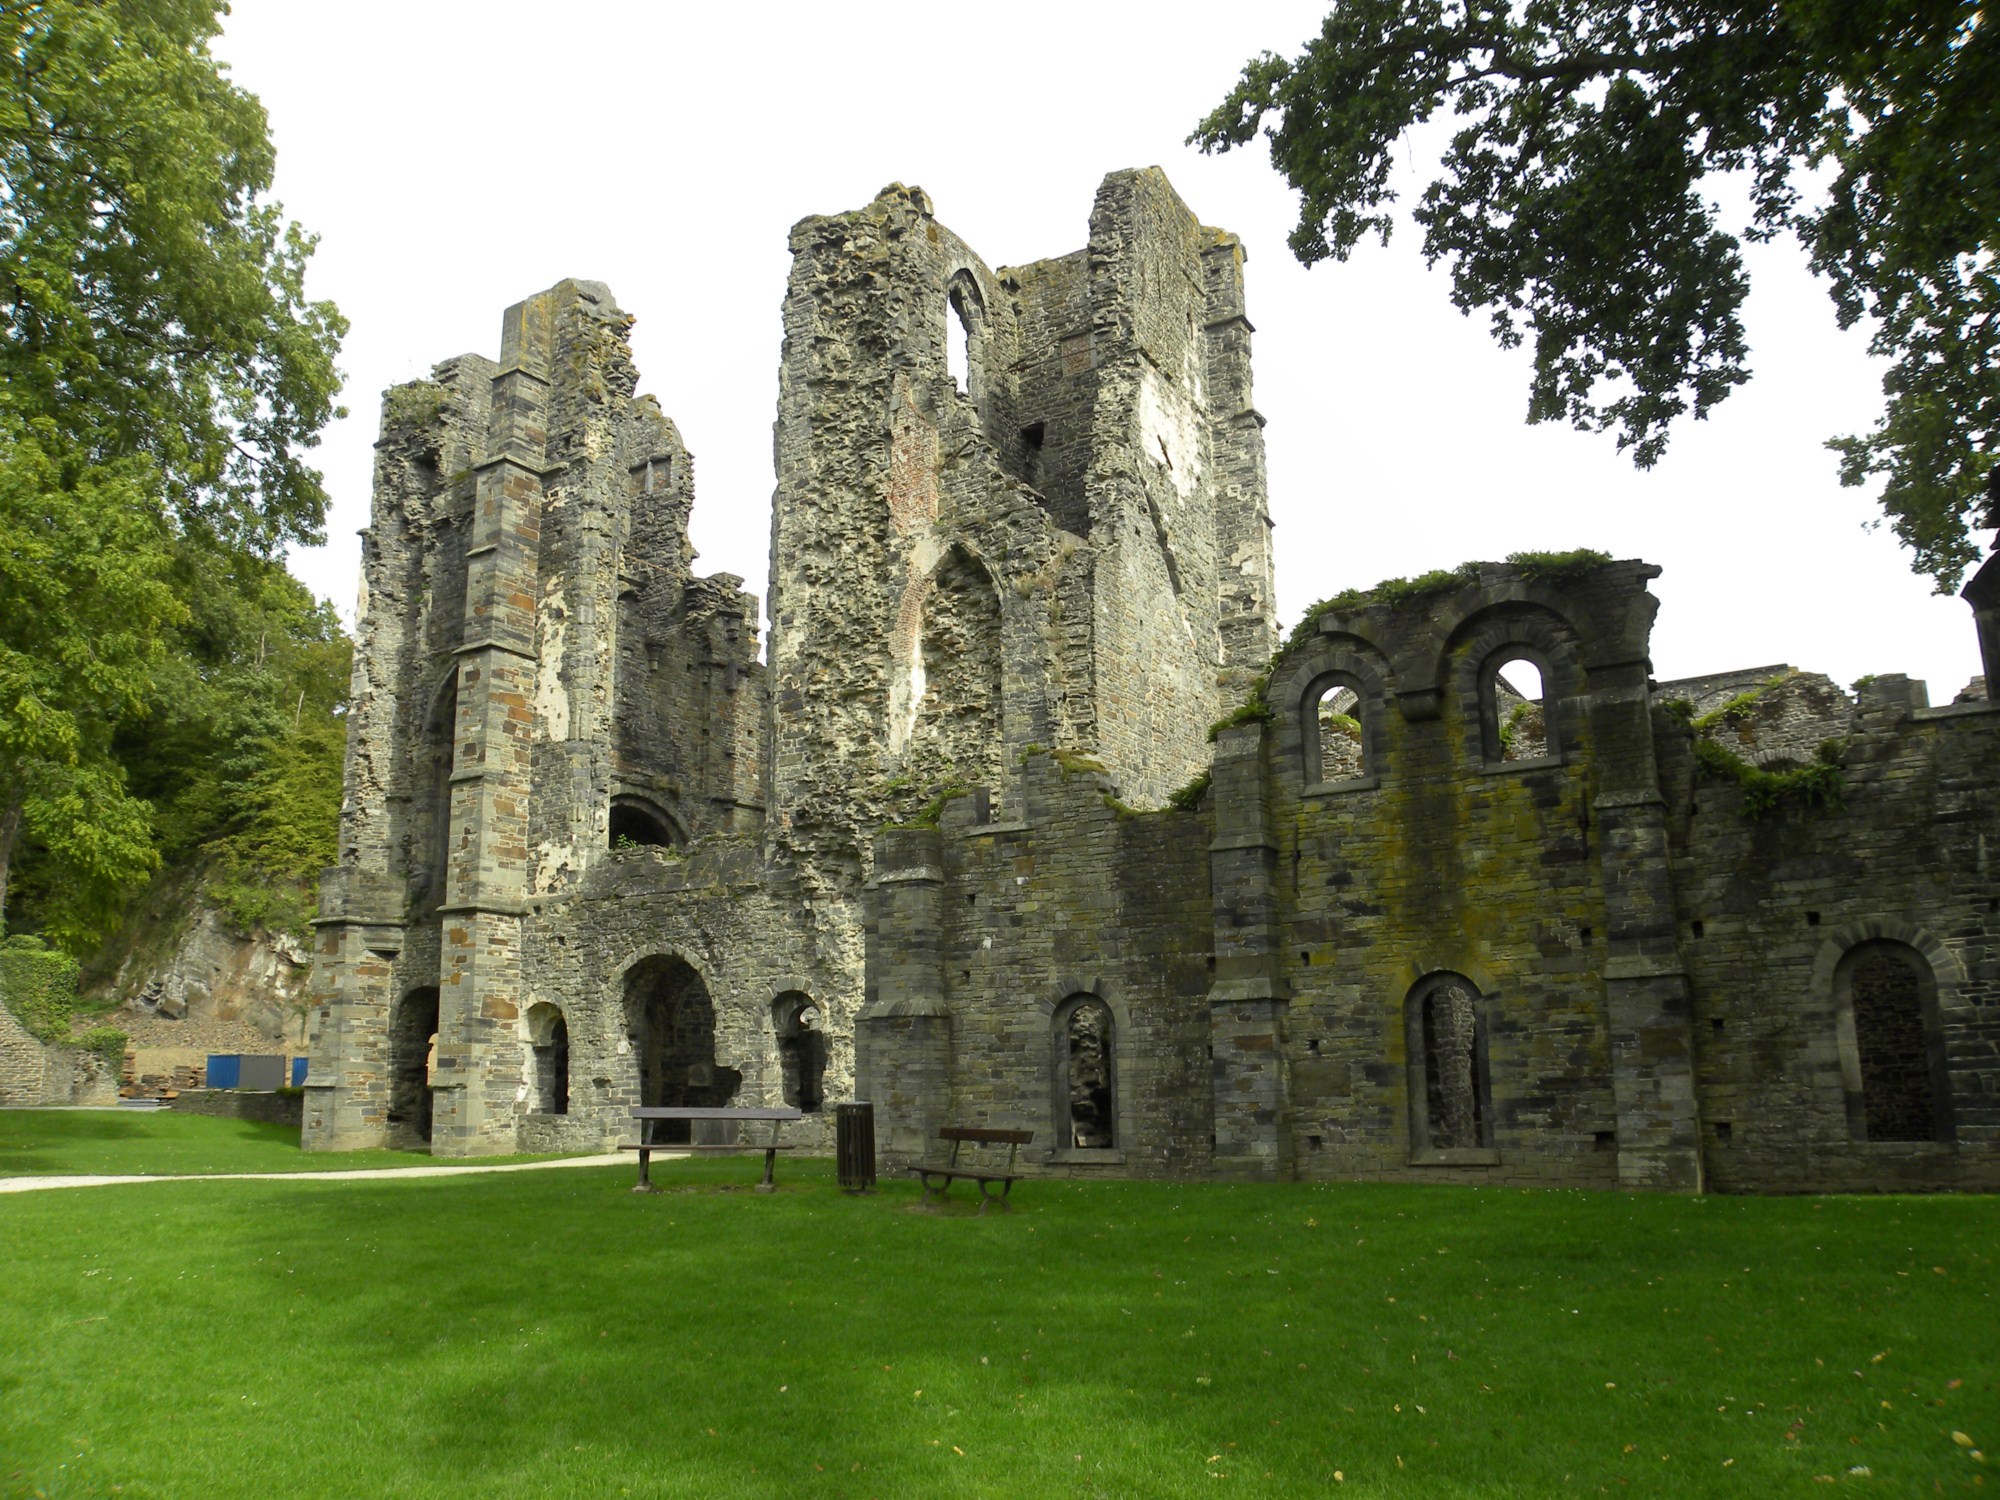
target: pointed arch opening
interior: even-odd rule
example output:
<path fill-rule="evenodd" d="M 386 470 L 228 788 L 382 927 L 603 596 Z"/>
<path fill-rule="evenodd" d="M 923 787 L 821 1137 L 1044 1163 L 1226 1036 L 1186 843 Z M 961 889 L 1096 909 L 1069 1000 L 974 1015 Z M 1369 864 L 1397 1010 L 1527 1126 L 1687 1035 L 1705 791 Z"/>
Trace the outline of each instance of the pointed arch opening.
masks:
<path fill-rule="evenodd" d="M 964 547 L 954 546 L 938 564 L 922 597 L 915 664 L 910 671 L 910 728 L 904 760 L 905 773 L 928 793 L 951 783 L 999 789 L 1003 730 L 1001 613 L 998 590 L 986 568 Z"/>

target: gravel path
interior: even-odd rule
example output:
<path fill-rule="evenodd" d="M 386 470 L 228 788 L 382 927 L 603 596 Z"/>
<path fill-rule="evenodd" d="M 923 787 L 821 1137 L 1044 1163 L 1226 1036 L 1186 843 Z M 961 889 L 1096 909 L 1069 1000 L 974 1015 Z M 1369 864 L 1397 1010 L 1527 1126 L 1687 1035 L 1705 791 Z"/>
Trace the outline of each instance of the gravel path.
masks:
<path fill-rule="evenodd" d="M 628 1157 L 618 1152 L 604 1155 L 496 1165 L 460 1165 L 326 1171 L 167 1175 L 49 1175 L 0 1178 L 0 1193 L 155 1182 L 270 1180 L 339 1181 L 373 1179 L 418 1179 L 481 1173 L 515 1172 L 555 1168 L 601 1167 L 630 1162 Z M 669 1159 L 669 1153 L 656 1153 L 656 1159 Z"/>

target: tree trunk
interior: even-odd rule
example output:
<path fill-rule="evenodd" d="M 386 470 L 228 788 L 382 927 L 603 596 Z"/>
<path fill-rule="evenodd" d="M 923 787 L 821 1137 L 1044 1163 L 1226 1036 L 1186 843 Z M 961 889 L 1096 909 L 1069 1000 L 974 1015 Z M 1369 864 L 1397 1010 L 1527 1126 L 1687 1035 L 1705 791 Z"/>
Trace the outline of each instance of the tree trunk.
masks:
<path fill-rule="evenodd" d="M 21 826 L 24 791 L 17 783 L 6 790 L 4 805 L 0 805 L 0 937 L 5 935 L 6 900 L 11 857 Z"/>

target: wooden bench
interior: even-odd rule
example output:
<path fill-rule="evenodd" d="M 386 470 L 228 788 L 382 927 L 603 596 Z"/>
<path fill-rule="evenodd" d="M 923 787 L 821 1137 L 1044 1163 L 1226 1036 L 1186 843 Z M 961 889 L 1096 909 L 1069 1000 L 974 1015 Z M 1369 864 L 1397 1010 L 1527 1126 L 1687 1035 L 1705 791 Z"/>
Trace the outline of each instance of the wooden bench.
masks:
<path fill-rule="evenodd" d="M 920 1176 L 925 1204 L 934 1196 L 942 1203 L 951 1181 L 961 1179 L 978 1182 L 980 1193 L 979 1213 L 983 1215 L 990 1204 L 996 1203 L 1006 1212 L 1012 1212 L 1008 1197 L 1013 1182 L 1020 1179 L 1014 1169 L 1018 1148 L 1033 1141 L 1033 1131 L 1022 1130 L 947 1126 L 939 1129 L 938 1140 L 950 1142 L 950 1154 L 944 1162 L 921 1162 L 908 1169 Z M 1004 1167 L 961 1163 L 961 1148 L 967 1145 L 989 1148 L 1008 1146 Z M 991 1185 L 1000 1184 L 999 1194 L 995 1197 Z"/>
<path fill-rule="evenodd" d="M 764 1152 L 764 1172 L 755 1190 L 768 1193 L 774 1191 L 773 1172 L 776 1153 L 793 1147 L 778 1140 L 780 1125 L 804 1118 L 797 1108 L 742 1108 L 634 1107 L 630 1116 L 639 1123 L 640 1141 L 621 1144 L 619 1149 L 638 1152 L 638 1182 L 633 1191 L 647 1193 L 661 1191 L 650 1181 L 649 1160 L 654 1152 L 720 1152 L 725 1153 Z M 694 1124 L 704 1122 L 771 1122 L 771 1135 L 768 1142 L 678 1143 L 658 1139 L 663 1122 L 688 1121 L 692 1136 Z"/>

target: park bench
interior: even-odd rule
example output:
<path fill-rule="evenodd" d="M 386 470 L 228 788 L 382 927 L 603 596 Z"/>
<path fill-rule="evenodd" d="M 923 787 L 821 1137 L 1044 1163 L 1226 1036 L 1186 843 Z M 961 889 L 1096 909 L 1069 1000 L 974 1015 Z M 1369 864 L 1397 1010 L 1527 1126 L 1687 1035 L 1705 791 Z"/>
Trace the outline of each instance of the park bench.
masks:
<path fill-rule="evenodd" d="M 951 1143 L 947 1160 L 920 1162 L 908 1169 L 921 1177 L 924 1203 L 935 1197 L 942 1202 L 952 1181 L 960 1179 L 978 1182 L 980 1194 L 979 1213 L 983 1215 L 990 1203 L 997 1203 L 1006 1212 L 1012 1212 L 1008 1197 L 1013 1182 L 1019 1179 L 1014 1167 L 1019 1147 L 1032 1141 L 1034 1132 L 1026 1130 L 949 1126 L 939 1129 L 938 1141 Z M 973 1161 L 961 1162 L 961 1149 L 968 1145 L 986 1149 L 982 1159 L 988 1161 L 996 1154 L 992 1148 L 1008 1147 L 1004 1167 Z M 997 1197 L 991 1189 L 994 1183 L 1001 1185 Z"/>
<path fill-rule="evenodd" d="M 763 1179 L 755 1186 L 758 1192 L 774 1192 L 773 1173 L 776 1152 L 793 1148 L 777 1139 L 781 1124 L 802 1119 L 802 1111 L 790 1107 L 762 1108 L 633 1107 L 630 1116 L 639 1123 L 640 1141 L 620 1144 L 620 1149 L 638 1152 L 638 1181 L 634 1192 L 659 1192 L 650 1180 L 649 1161 L 654 1152 L 763 1152 L 764 1158 Z M 771 1122 L 770 1140 L 763 1142 L 668 1142 L 660 1139 L 660 1130 L 669 1121 L 688 1122 L 692 1136 L 696 1124 L 710 1122 Z"/>

